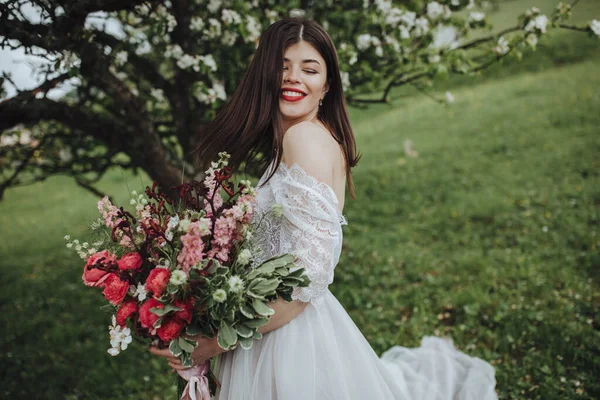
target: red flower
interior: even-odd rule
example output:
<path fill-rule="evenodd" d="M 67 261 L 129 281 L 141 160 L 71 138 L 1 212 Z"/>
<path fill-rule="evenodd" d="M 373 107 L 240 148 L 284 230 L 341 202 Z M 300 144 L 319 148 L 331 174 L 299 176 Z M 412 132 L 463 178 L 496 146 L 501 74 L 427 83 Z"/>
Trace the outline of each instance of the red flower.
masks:
<path fill-rule="evenodd" d="M 141 256 L 136 252 L 132 252 L 125 255 L 119 260 L 117 262 L 118 268 L 121 270 L 126 270 L 130 269 L 135 270 L 139 269 L 143 265 L 143 260 Z"/>
<path fill-rule="evenodd" d="M 170 278 L 170 271 L 165 268 L 154 268 L 150 273 L 146 281 L 145 286 L 146 290 L 153 293 L 154 297 L 160 297 L 166 288 Z"/>
<path fill-rule="evenodd" d="M 156 322 L 160 317 L 149 310 L 152 308 L 159 308 L 161 309 L 165 306 L 154 298 L 151 298 L 145 302 L 140 306 L 139 311 L 139 319 L 142 327 L 149 329 L 153 329 Z"/>
<path fill-rule="evenodd" d="M 116 314 L 116 322 L 123 328 L 126 324 L 126 320 L 134 313 L 138 310 L 137 302 L 131 298 L 130 300 L 124 301 L 119 308 Z"/>
<path fill-rule="evenodd" d="M 157 329 L 157 333 L 160 338 L 164 341 L 170 341 L 178 337 L 185 326 L 185 321 L 182 320 L 173 316 L 162 323 L 161 327 Z"/>
<path fill-rule="evenodd" d="M 173 305 L 177 307 L 182 308 L 182 310 L 174 313 L 174 316 L 188 323 L 188 324 L 191 322 L 194 299 L 189 299 L 185 303 L 180 301 L 175 301 Z"/>
<path fill-rule="evenodd" d="M 110 273 L 105 281 L 105 286 L 103 292 L 104 297 L 113 305 L 117 305 L 121 303 L 125 297 L 128 291 L 129 287 L 129 283 L 120 279 L 120 277 L 113 273 Z"/>
<path fill-rule="evenodd" d="M 104 250 L 96 253 L 89 257 L 84 268 L 82 279 L 85 285 L 91 287 L 103 287 L 105 281 L 108 277 L 107 271 L 94 267 L 99 266 L 105 267 L 115 261 L 116 257 L 108 252 L 107 250 Z"/>

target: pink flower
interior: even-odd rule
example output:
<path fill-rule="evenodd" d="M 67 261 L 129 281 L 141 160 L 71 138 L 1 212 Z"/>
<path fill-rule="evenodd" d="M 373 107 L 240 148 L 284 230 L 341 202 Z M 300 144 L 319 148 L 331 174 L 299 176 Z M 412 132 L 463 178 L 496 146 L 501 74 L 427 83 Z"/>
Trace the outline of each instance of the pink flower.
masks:
<path fill-rule="evenodd" d="M 103 217 L 106 226 L 112 229 L 119 223 L 121 219 L 117 217 L 118 213 L 118 208 L 111 203 L 107 195 L 97 203 L 98 209 Z"/>
<path fill-rule="evenodd" d="M 125 297 L 129 289 L 129 283 L 120 279 L 120 277 L 113 273 L 110 273 L 106 279 L 104 288 L 103 293 L 104 297 L 113 305 L 117 305 L 121 303 Z"/>
<path fill-rule="evenodd" d="M 156 332 L 160 338 L 164 341 L 170 341 L 178 337 L 183 329 L 186 325 L 185 321 L 173 316 L 166 318 Z"/>
<path fill-rule="evenodd" d="M 152 330 L 156 322 L 160 317 L 149 310 L 152 308 L 156 308 L 160 309 L 164 308 L 164 305 L 154 298 L 150 298 L 140 306 L 139 311 L 139 319 L 142 327 Z"/>
<path fill-rule="evenodd" d="M 170 273 L 169 269 L 163 268 L 154 268 L 150 273 L 146 280 L 145 287 L 146 290 L 153 293 L 154 297 L 160 297 L 165 290 L 170 278 Z"/>
<path fill-rule="evenodd" d="M 119 308 L 116 314 L 116 322 L 122 327 L 126 326 L 126 320 L 133 314 L 138 310 L 137 301 L 130 299 L 123 302 Z"/>
<path fill-rule="evenodd" d="M 139 253 L 133 252 L 125 255 L 119 260 L 117 262 L 118 268 L 121 270 L 137 270 L 143 265 L 143 260 Z"/>
<path fill-rule="evenodd" d="M 182 269 L 187 273 L 191 267 L 199 263 L 205 257 L 204 248 L 204 243 L 201 235 L 205 233 L 200 224 L 200 221 L 190 223 L 187 234 L 181 236 L 181 241 L 183 245 L 182 249 L 177 258 L 178 264 L 182 266 Z"/>
<path fill-rule="evenodd" d="M 219 248 L 220 247 L 216 247 L 212 249 L 208 252 L 208 257 L 212 258 L 216 258 L 223 263 L 225 263 L 229 261 L 229 253 L 230 249 L 229 247 L 225 247 Z"/>
<path fill-rule="evenodd" d="M 105 267 L 115 262 L 116 256 L 111 254 L 106 250 L 104 250 L 96 253 L 89 257 L 84 268 L 82 279 L 85 285 L 91 287 L 103 287 L 105 281 L 108 277 L 107 271 L 93 267 L 98 266 Z"/>

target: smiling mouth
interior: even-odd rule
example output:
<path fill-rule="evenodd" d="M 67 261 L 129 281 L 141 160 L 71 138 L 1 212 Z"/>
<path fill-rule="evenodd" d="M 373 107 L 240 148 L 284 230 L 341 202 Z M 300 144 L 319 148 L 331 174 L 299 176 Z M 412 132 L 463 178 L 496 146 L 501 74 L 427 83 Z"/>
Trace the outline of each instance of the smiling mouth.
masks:
<path fill-rule="evenodd" d="M 302 100 L 305 96 L 306 98 L 306 94 L 296 91 L 287 90 L 283 90 L 281 93 L 280 97 L 284 100 L 290 102 L 296 102 Z"/>

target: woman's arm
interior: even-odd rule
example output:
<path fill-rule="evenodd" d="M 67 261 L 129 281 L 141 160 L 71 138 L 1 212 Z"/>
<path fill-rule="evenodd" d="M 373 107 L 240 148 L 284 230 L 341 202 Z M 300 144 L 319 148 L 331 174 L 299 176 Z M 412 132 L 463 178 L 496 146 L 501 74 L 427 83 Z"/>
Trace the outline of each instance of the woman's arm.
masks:
<path fill-rule="evenodd" d="M 297 300 L 287 302 L 280 297 L 279 296 L 276 300 L 267 304 L 271 308 L 276 312 L 271 317 L 268 323 L 258 328 L 258 331 L 263 334 L 279 328 L 288 323 L 300 314 L 304 309 L 308 303 Z"/>

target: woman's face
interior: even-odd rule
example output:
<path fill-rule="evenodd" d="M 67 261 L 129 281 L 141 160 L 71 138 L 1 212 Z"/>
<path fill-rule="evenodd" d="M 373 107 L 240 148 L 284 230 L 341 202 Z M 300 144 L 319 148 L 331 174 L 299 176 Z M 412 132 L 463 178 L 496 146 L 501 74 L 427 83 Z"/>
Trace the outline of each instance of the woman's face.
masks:
<path fill-rule="evenodd" d="M 283 80 L 279 98 L 280 111 L 285 122 L 298 122 L 311 119 L 317 116 L 320 101 L 328 90 L 327 79 L 327 71 L 325 62 L 318 51 L 308 42 L 301 41 L 284 50 Z"/>

